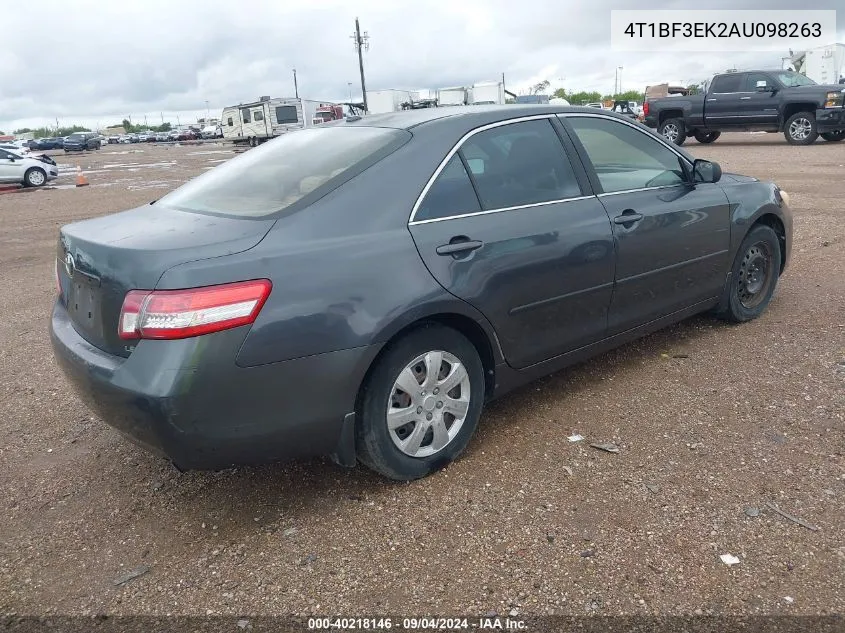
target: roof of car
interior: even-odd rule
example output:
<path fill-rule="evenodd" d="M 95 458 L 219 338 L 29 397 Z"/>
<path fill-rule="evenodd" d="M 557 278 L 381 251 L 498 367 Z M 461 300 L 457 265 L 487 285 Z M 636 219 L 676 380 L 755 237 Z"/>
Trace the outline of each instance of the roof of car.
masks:
<path fill-rule="evenodd" d="M 504 120 L 527 116 L 547 114 L 582 112 L 588 114 L 596 114 L 596 108 L 557 105 L 551 104 L 508 104 L 499 105 L 452 106 L 400 111 L 392 113 L 367 115 L 362 117 L 349 117 L 345 120 L 347 125 L 357 125 L 375 127 L 387 127 L 401 129 L 409 129 L 422 124 L 437 120 L 458 117 L 477 118 L 485 121 L 494 120 Z"/>

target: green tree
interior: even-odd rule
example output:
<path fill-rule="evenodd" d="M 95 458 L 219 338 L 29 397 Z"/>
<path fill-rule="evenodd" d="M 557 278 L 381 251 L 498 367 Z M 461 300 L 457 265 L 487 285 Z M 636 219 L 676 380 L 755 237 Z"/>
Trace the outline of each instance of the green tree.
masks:
<path fill-rule="evenodd" d="M 30 128 L 21 128 L 14 131 L 14 134 L 20 134 L 32 132 L 34 131 Z"/>
<path fill-rule="evenodd" d="M 566 99 L 568 100 L 569 98 L 565 89 L 561 88 L 559 88 L 554 92 L 552 96 L 556 98 Z"/>
<path fill-rule="evenodd" d="M 693 84 L 687 86 L 687 88 L 690 92 L 691 95 L 695 95 L 700 93 L 700 89 L 699 85 Z"/>
<path fill-rule="evenodd" d="M 620 93 L 615 96 L 615 100 L 630 101 L 635 101 L 639 103 L 643 102 L 645 96 L 643 92 L 632 90 Z"/>
<path fill-rule="evenodd" d="M 602 97 L 601 93 L 594 91 L 591 92 L 582 91 L 578 92 L 569 93 L 566 98 L 574 105 L 584 105 L 588 103 L 592 103 L 601 101 Z"/>

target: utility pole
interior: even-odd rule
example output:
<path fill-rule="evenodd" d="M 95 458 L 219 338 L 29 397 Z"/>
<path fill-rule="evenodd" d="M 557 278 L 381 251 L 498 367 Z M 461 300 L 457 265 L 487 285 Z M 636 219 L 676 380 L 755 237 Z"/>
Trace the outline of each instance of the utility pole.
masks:
<path fill-rule="evenodd" d="M 618 66 L 616 69 L 616 74 L 614 88 L 614 97 L 621 92 L 621 82 L 619 76 L 619 70 L 623 70 L 623 66 Z"/>
<path fill-rule="evenodd" d="M 355 18 L 355 33 L 351 36 L 354 40 L 356 49 L 358 54 L 359 65 L 362 93 L 363 104 L 365 112 L 368 111 L 363 61 L 363 50 L 369 50 L 369 37 L 367 32 L 361 33 L 358 17 Z"/>
<path fill-rule="evenodd" d="M 295 90 L 295 97 L 297 98 L 299 97 L 298 92 L 296 69 L 294 67 L 293 72 L 293 79 Z"/>
<path fill-rule="evenodd" d="M 206 125 L 208 125 L 208 121 L 210 117 L 209 106 L 209 101 L 207 100 L 205 100 L 207 114 L 206 119 Z"/>
<path fill-rule="evenodd" d="M 163 112 L 160 112 L 161 119 L 162 123 L 163 126 L 164 122 Z"/>
<path fill-rule="evenodd" d="M 348 83 L 349 101 L 350 103 L 352 100 L 352 82 L 346 82 Z"/>
<path fill-rule="evenodd" d="M 147 115 L 145 113 L 144 116 L 144 122 L 145 128 L 148 127 L 147 119 Z"/>

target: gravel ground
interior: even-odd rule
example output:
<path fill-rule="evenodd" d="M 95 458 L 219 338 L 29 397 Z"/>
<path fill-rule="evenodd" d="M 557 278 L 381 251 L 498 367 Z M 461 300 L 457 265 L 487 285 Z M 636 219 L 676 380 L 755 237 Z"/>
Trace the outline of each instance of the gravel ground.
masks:
<path fill-rule="evenodd" d="M 347 470 L 322 460 L 211 473 L 182 473 L 124 440 L 79 403 L 53 361 L 45 328 L 54 292 L 53 267 L 57 228 L 65 223 L 142 204 L 233 155 L 231 146 L 120 146 L 57 161 L 84 168 L 92 186 L 76 189 L 67 171 L 56 189 L 0 195 L 0 374 L 0 614 L 338 614 L 342 615 L 557 614 L 825 614 L 845 612 L 845 247 L 845 143 L 790 147 L 780 135 L 726 134 L 711 147 L 689 143 L 694 154 L 720 161 L 722 168 L 777 181 L 790 194 L 795 217 L 794 256 L 768 311 L 758 321 L 734 327 L 700 316 L 526 387 L 489 407 L 465 456 L 444 471 L 410 485 L 385 482 L 363 468 Z M 814 532 L 777 515 L 766 501 L 818 528 Z M 612 441 L 622 447 L 618 455 L 596 451 L 588 443 Z M 140 569 L 147 572 L 116 587 L 126 573 Z M 721 554 L 738 556 L 741 563 L 727 567 Z M 586 436 L 583 442 L 567 442 L 573 432 Z"/>

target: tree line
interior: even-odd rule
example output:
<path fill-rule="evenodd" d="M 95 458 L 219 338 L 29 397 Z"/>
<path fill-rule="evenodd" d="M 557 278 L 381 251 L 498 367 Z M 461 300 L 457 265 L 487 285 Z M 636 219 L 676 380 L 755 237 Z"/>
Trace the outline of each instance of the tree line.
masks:
<path fill-rule="evenodd" d="M 12 132 L 16 135 L 27 133 L 32 133 L 34 138 L 41 138 L 64 137 L 77 132 L 88 132 L 93 131 L 88 127 L 77 125 L 70 126 L 54 127 L 24 128 L 17 129 Z M 169 132 L 172 128 L 171 123 L 167 122 L 159 125 L 154 125 L 132 124 L 128 119 L 124 119 L 121 123 L 106 126 L 107 128 L 116 127 L 123 127 L 126 133 L 137 133 L 149 130 L 155 132 Z M 4 133 L 0 132 L 0 136 Z"/>

